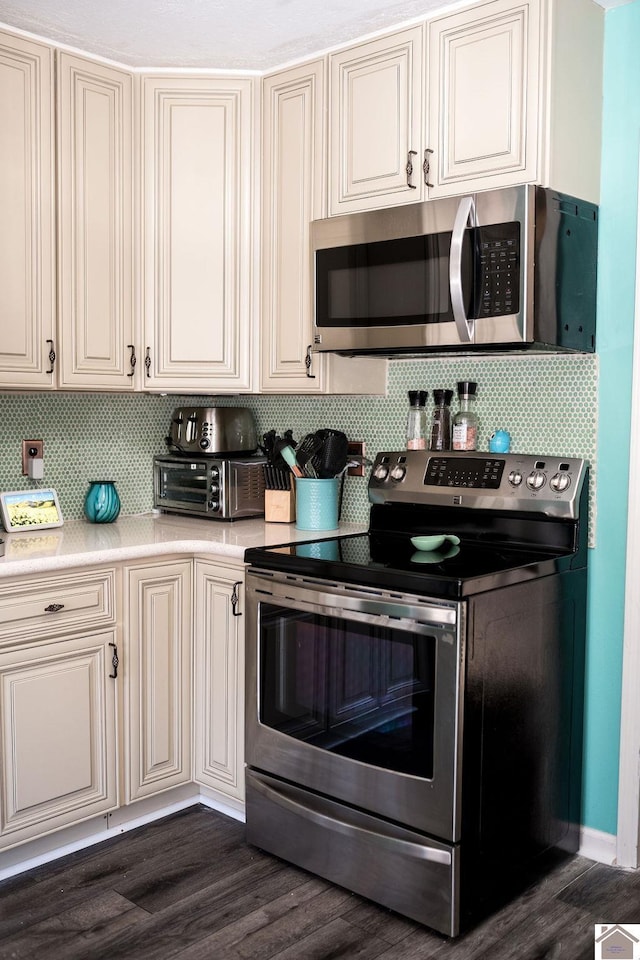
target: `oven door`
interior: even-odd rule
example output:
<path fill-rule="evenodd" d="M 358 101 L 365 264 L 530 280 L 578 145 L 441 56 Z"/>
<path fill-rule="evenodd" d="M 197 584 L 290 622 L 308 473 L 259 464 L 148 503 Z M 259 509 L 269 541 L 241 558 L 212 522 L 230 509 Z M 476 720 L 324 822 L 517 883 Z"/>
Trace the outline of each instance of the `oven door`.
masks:
<path fill-rule="evenodd" d="M 460 794 L 463 684 L 464 680 L 463 604 L 394 594 L 250 569 L 247 578 L 247 766 L 454 844 L 460 837 Z"/>

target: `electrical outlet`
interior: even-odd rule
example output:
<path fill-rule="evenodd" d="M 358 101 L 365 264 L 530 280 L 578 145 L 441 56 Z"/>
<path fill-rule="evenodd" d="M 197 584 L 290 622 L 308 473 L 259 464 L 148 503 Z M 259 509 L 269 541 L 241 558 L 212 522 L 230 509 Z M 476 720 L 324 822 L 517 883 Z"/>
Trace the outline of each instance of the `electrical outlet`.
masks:
<path fill-rule="evenodd" d="M 31 459 L 43 459 L 43 440 L 22 440 L 22 474 L 26 476 L 28 473 L 28 464 Z"/>
<path fill-rule="evenodd" d="M 365 442 L 355 441 L 348 441 L 348 456 L 365 456 Z M 352 467 L 347 470 L 347 476 L 364 477 L 365 475 L 365 463 L 361 463 L 356 466 Z"/>

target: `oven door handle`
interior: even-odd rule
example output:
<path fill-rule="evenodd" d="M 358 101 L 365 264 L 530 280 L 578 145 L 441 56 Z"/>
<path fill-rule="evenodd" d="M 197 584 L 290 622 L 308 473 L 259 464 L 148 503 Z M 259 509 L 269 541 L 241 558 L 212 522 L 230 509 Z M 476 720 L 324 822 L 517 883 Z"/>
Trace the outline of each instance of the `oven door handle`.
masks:
<path fill-rule="evenodd" d="M 452 858 L 450 851 L 433 847 L 428 847 L 379 832 L 369 830 L 352 823 L 348 823 L 299 803 L 267 785 L 254 770 L 251 777 L 251 784 L 254 790 L 263 794 L 269 801 L 294 814 L 310 821 L 321 827 L 327 827 L 334 832 L 353 836 L 355 832 L 365 839 L 375 836 L 377 846 L 388 847 L 391 852 L 400 853 L 414 859 L 450 865 Z M 313 802 L 319 802 L 317 796 Z"/>

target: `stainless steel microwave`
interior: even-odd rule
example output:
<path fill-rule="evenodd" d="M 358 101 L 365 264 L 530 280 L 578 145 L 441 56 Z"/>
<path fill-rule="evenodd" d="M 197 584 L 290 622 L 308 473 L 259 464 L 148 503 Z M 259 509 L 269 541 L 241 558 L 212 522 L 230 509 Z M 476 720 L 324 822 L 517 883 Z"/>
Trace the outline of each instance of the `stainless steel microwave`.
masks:
<path fill-rule="evenodd" d="M 593 352 L 595 348 L 596 287 L 598 206 L 546 188 L 527 185 L 331 218 L 310 224 L 314 275 L 314 350 L 351 354 L 417 354 L 429 351 L 486 351 L 530 348 Z"/>

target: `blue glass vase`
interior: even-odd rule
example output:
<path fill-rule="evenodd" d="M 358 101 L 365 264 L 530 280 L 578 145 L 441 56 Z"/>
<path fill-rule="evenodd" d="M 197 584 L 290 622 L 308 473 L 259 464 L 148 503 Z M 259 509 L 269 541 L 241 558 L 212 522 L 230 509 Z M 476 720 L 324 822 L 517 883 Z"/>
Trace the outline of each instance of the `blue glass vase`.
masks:
<path fill-rule="evenodd" d="M 120 511 L 120 501 L 114 481 L 90 481 L 90 486 L 85 498 L 84 511 L 87 520 L 93 523 L 111 523 L 116 519 Z"/>

